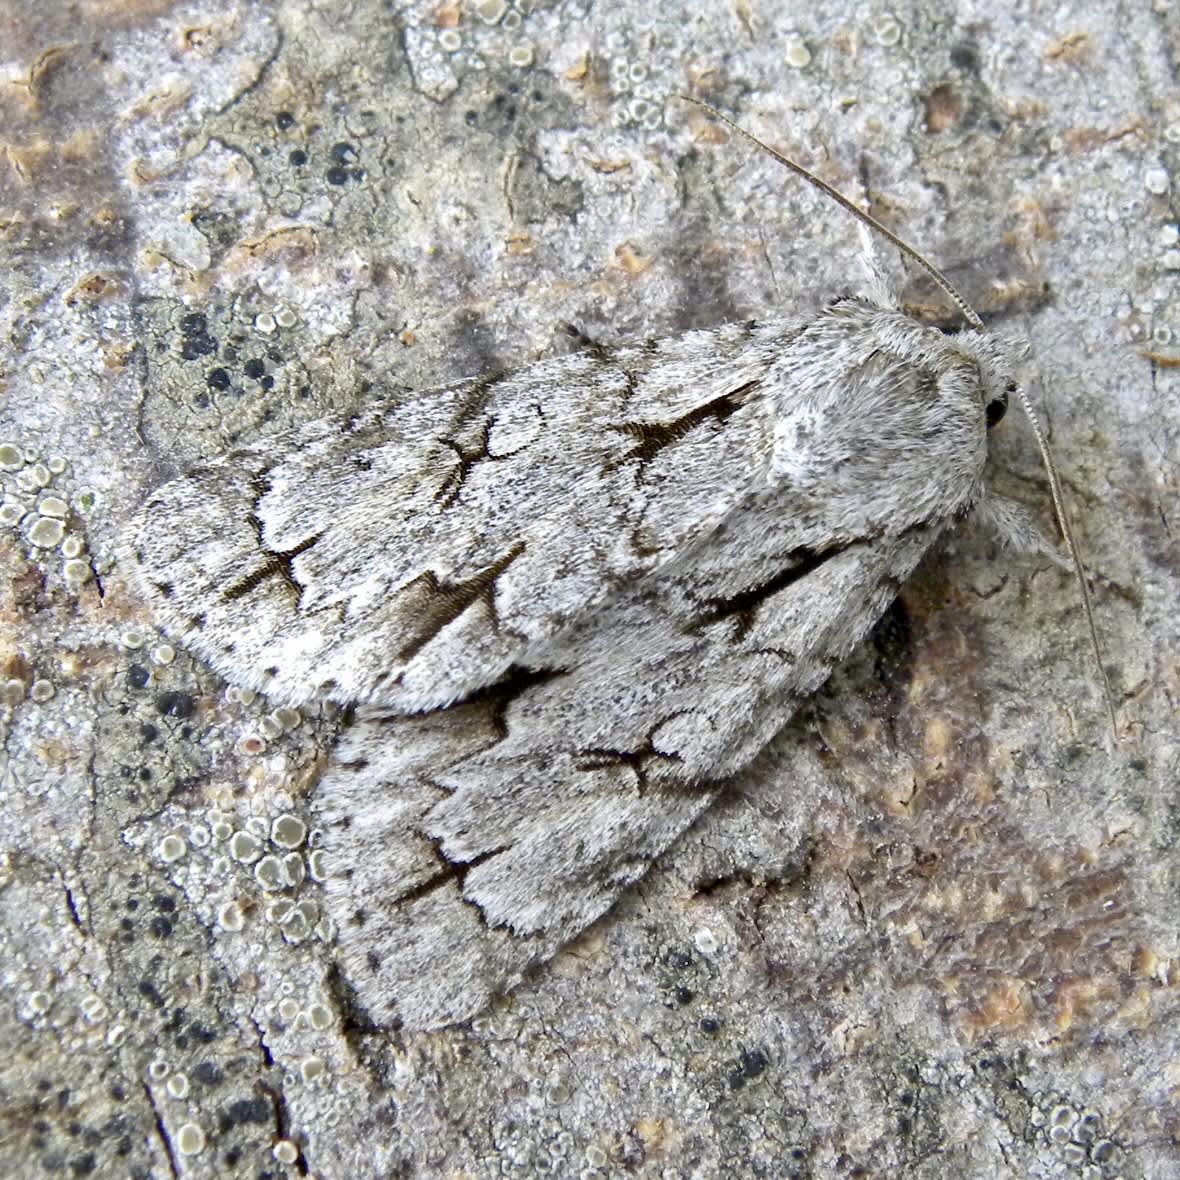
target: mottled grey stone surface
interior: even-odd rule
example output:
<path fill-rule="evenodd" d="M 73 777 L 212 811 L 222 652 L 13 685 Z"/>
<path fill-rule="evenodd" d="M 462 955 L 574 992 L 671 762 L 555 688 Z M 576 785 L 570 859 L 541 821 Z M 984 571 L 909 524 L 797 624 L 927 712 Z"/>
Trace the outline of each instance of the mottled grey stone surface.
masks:
<path fill-rule="evenodd" d="M 5 724 L 0 795 L 0 1174 L 75 1176 L 1180 1177 L 1176 804 L 1178 576 L 1180 94 L 1176 3 L 769 4 L 264 3 L 7 0 L 0 8 L 0 564 L 0 676 Z M 313 836 L 298 827 L 337 720 L 270 712 L 167 646 L 125 583 L 112 543 L 143 490 L 182 464 L 327 407 L 497 368 L 570 347 L 566 323 L 607 344 L 739 317 L 799 312 L 853 284 L 857 237 L 846 216 L 669 94 L 704 95 L 857 196 L 947 267 L 999 330 L 1030 338 L 1030 378 L 1072 500 L 1127 737 L 1113 749 L 1072 581 L 1046 564 L 1015 561 L 968 532 L 929 561 L 863 651 L 618 910 L 474 1026 L 404 1041 L 358 1022 L 339 1000 L 320 918 Z M 1015 413 L 994 437 L 994 482 L 1047 515 L 1047 489 L 1027 427 Z"/>

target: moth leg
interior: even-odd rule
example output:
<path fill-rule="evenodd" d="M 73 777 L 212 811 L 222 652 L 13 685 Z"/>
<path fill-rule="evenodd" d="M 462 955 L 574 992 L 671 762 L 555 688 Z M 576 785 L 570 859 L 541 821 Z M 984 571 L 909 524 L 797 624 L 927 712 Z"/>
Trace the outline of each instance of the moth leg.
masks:
<path fill-rule="evenodd" d="M 857 262 L 862 274 L 862 284 L 859 293 L 871 303 L 883 309 L 896 310 L 900 304 L 896 286 L 889 276 L 888 270 L 881 252 L 879 239 L 867 225 L 858 222 L 857 227 L 861 249 Z"/>
<path fill-rule="evenodd" d="M 986 491 L 975 504 L 968 518 L 974 523 L 981 525 L 994 535 L 1004 549 L 1017 555 L 1047 558 L 1060 569 L 1072 572 L 1073 566 L 1067 555 L 1061 553 L 1053 542 L 1042 533 L 1033 513 L 1022 504 Z"/>

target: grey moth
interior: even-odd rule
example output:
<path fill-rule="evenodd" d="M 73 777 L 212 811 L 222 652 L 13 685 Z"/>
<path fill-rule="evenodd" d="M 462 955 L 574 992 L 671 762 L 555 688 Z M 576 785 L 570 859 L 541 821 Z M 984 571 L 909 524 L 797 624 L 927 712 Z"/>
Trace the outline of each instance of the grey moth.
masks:
<path fill-rule="evenodd" d="M 1036 532 L 983 484 L 988 432 L 1014 389 L 1016 349 L 977 327 L 949 335 L 905 315 L 872 265 L 863 293 L 830 301 L 807 319 L 731 324 L 620 348 L 597 348 L 322 418 L 201 465 L 153 492 L 129 526 L 122 555 L 164 629 L 229 680 L 289 706 L 331 700 L 356 709 L 314 794 L 331 874 L 326 887 L 344 977 L 373 1020 L 426 1029 L 469 1018 L 601 915 L 705 809 L 869 631 L 928 548 L 971 512 L 1023 543 Z"/>

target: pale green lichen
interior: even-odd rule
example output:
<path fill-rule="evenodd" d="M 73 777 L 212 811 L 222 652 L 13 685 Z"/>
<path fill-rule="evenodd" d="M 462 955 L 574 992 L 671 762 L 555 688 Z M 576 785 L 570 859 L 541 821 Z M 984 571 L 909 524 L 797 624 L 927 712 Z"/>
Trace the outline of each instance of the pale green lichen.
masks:
<path fill-rule="evenodd" d="M 331 1009 L 323 1003 L 316 1002 L 311 1004 L 307 1010 L 307 1016 L 310 1026 L 317 1031 L 323 1031 L 331 1027 L 334 1021 Z"/>
<path fill-rule="evenodd" d="M 902 33 L 902 26 L 895 16 L 891 13 L 886 12 L 879 15 L 872 23 L 872 29 L 874 37 L 878 44 L 883 47 L 890 47 L 895 46 L 901 41 Z"/>
<path fill-rule="evenodd" d="M 288 1139 L 279 1139 L 272 1148 L 272 1155 L 277 1162 L 287 1165 L 295 1164 L 299 1157 L 299 1150 L 296 1144 Z"/>
<path fill-rule="evenodd" d="M 234 835 L 234 828 L 227 818 L 218 812 L 208 819 L 210 835 L 214 841 L 221 842 L 229 840 Z"/>
<path fill-rule="evenodd" d="M 175 1138 L 176 1147 L 181 1155 L 189 1156 L 201 1153 L 206 1145 L 206 1138 L 203 1129 L 197 1124 L 189 1122 L 181 1126 Z"/>
<path fill-rule="evenodd" d="M 124 631 L 120 637 L 120 641 L 123 647 L 129 650 L 137 650 L 143 647 L 145 640 L 143 633 L 137 629 L 132 628 Z"/>
<path fill-rule="evenodd" d="M 302 942 L 311 935 L 318 919 L 317 907 L 311 901 L 301 901 L 290 908 L 279 921 L 283 936 L 286 941 L 297 944 Z"/>
<path fill-rule="evenodd" d="M 306 876 L 306 869 L 302 856 L 297 852 L 292 852 L 282 858 L 282 868 L 288 887 L 298 887 L 304 880 Z"/>
<path fill-rule="evenodd" d="M 254 863 L 262 854 L 262 845 L 258 837 L 245 830 L 238 830 L 232 836 L 229 843 L 229 851 L 232 858 L 242 863 Z"/>
<path fill-rule="evenodd" d="M 240 904 L 235 900 L 222 905 L 219 909 L 217 915 L 218 924 L 225 930 L 232 933 L 241 931 L 245 925 L 245 917 Z"/>
<path fill-rule="evenodd" d="M 78 587 L 86 583 L 92 577 L 93 573 L 89 560 L 75 558 L 64 562 L 62 569 L 63 578 L 71 587 Z"/>
<path fill-rule="evenodd" d="M 271 716 L 284 732 L 288 732 L 298 727 L 302 722 L 303 718 L 301 713 L 296 709 L 285 707 L 279 707 L 272 712 Z"/>
<path fill-rule="evenodd" d="M 260 736 L 269 741 L 273 741 L 283 734 L 282 726 L 271 716 L 265 716 L 259 722 Z"/>
<path fill-rule="evenodd" d="M 264 841 L 268 838 L 269 830 L 269 822 L 264 816 L 256 815 L 251 815 L 246 820 L 244 824 L 244 830 L 248 831 L 260 840 Z"/>
<path fill-rule="evenodd" d="M 308 872 L 312 880 L 318 883 L 322 883 L 327 879 L 328 869 L 326 854 L 323 849 L 313 849 L 308 855 L 307 862 Z"/>
<path fill-rule="evenodd" d="M 261 888 L 269 892 L 278 891 L 286 887 L 287 882 L 282 863 L 276 855 L 267 855 L 258 860 L 254 868 L 254 877 Z"/>
<path fill-rule="evenodd" d="M 188 850 L 186 841 L 175 833 L 164 836 L 157 846 L 157 856 L 166 863 L 173 863 L 184 857 Z"/>
<path fill-rule="evenodd" d="M 478 0 L 474 7 L 475 14 L 486 24 L 491 25 L 497 24 L 503 18 L 509 7 L 505 0 Z"/>
<path fill-rule="evenodd" d="M 303 821 L 296 815 L 287 813 L 275 817 L 270 828 L 270 840 L 280 847 L 287 849 L 295 849 L 301 846 L 306 836 L 307 829 Z"/>
<path fill-rule="evenodd" d="M 48 495 L 41 498 L 38 504 L 38 511 L 44 516 L 58 518 L 65 518 L 69 511 L 69 506 L 66 500 L 59 496 L 53 495 Z"/>
<path fill-rule="evenodd" d="M 48 517 L 36 517 L 28 529 L 27 536 L 29 541 L 34 545 L 40 548 L 53 548 L 60 544 L 64 536 L 65 530 L 64 523 L 59 519 Z"/>
<path fill-rule="evenodd" d="M 79 1009 L 85 1021 L 92 1025 L 101 1023 L 106 1017 L 108 1013 L 107 1007 L 103 1000 L 96 996 L 91 995 L 84 998 L 79 1004 Z"/>
<path fill-rule="evenodd" d="M 287 918 L 294 907 L 294 903 L 284 897 L 271 902 L 266 909 L 266 920 L 274 924 L 279 924 Z"/>
<path fill-rule="evenodd" d="M 798 34 L 790 34 L 785 38 L 784 51 L 784 58 L 787 64 L 792 68 L 800 70 L 806 68 L 812 60 L 811 52 L 802 37 Z"/>

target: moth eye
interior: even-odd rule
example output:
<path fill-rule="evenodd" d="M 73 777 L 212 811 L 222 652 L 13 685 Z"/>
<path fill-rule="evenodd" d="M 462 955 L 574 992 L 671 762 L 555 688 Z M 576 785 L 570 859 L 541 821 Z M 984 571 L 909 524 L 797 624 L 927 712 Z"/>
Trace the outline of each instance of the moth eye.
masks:
<path fill-rule="evenodd" d="M 986 425 L 989 430 L 998 424 L 1004 417 L 1007 410 L 1010 395 L 1016 391 L 1016 385 L 1012 381 L 998 398 L 992 400 L 986 407 Z"/>

